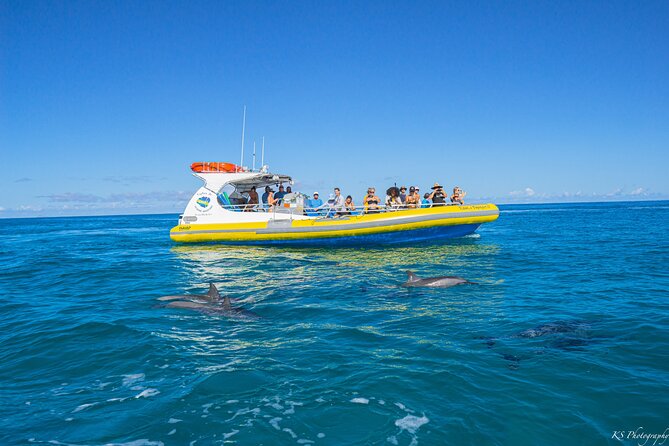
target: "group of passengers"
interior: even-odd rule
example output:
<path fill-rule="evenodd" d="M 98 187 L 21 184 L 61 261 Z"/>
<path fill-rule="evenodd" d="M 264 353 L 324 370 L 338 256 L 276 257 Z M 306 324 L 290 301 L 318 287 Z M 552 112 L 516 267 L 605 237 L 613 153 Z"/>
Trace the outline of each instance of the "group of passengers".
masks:
<path fill-rule="evenodd" d="M 447 204 L 447 199 L 450 198 L 450 204 L 458 204 L 463 205 L 466 194 L 459 186 L 453 187 L 453 194 L 448 197 L 441 185 L 435 183 L 431 193 L 425 193 L 421 199 L 419 186 L 410 186 L 407 193 L 407 186 L 398 187 L 394 186 L 387 189 L 385 200 L 382 206 L 382 201 L 376 194 L 376 189 L 372 187 L 368 188 L 367 193 L 363 199 L 363 213 L 378 213 L 384 208 L 390 210 L 425 208 L 436 206 L 443 206 Z M 327 203 L 323 203 L 318 192 L 314 192 L 313 197 L 306 203 L 307 211 L 316 212 L 325 210 L 330 215 L 350 215 L 356 208 L 350 194 L 344 200 L 339 188 L 335 188 Z"/>
<path fill-rule="evenodd" d="M 376 195 L 376 189 L 372 187 L 368 188 L 367 193 L 363 198 L 362 213 L 379 213 L 384 208 L 390 210 L 425 208 L 450 204 L 464 204 L 465 193 L 459 186 L 453 187 L 453 194 L 448 197 L 440 183 L 435 183 L 430 192 L 425 193 L 421 199 L 419 186 L 410 186 L 407 194 L 407 187 L 403 186 L 399 188 L 395 186 L 388 188 L 384 202 Z M 312 198 L 305 200 L 305 210 L 308 215 L 345 216 L 356 212 L 356 206 L 351 195 L 343 197 L 340 188 L 336 187 L 326 203 L 321 199 L 318 192 L 314 192 Z M 248 199 L 245 206 L 245 211 L 253 211 L 259 203 L 265 208 L 270 208 L 281 204 L 285 196 L 292 193 L 292 187 L 280 184 L 276 193 L 270 185 L 266 186 L 260 198 L 254 185 L 248 192 Z M 446 202 L 450 198 L 450 203 Z"/>

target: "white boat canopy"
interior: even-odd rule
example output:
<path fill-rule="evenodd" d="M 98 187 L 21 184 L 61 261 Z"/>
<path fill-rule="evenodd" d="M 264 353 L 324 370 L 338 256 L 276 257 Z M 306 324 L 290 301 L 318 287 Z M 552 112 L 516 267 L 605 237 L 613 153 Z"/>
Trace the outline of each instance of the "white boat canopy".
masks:
<path fill-rule="evenodd" d="M 192 175 L 204 181 L 205 185 L 204 187 L 215 193 L 219 193 L 225 186 L 229 184 L 235 187 L 235 189 L 248 190 L 253 186 L 260 190 L 266 186 L 271 186 L 286 183 L 292 184 L 292 178 L 286 175 L 258 172 L 240 172 L 236 173 L 214 172 L 199 172 Z"/>

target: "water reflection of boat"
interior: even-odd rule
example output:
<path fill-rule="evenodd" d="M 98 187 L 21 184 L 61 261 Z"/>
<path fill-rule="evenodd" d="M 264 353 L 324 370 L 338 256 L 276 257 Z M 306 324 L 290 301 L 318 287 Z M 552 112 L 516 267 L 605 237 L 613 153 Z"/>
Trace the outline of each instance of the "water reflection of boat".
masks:
<path fill-rule="evenodd" d="M 248 200 L 254 193 L 252 189 L 261 194 L 265 187 L 293 181 L 289 176 L 269 173 L 265 167 L 259 171 L 245 171 L 241 169 L 208 171 L 203 169 L 193 169 L 193 174 L 205 183 L 193 196 L 179 219 L 179 224 L 170 230 L 170 237 L 176 242 L 214 242 L 231 244 L 292 245 L 353 244 L 359 245 L 392 244 L 459 237 L 471 234 L 483 223 L 490 222 L 498 218 L 499 210 L 494 204 L 443 206 L 410 209 L 380 208 L 373 213 L 362 213 L 348 212 L 343 209 L 328 209 L 325 213 L 313 212 L 306 208 L 305 196 L 298 194 L 286 194 L 280 204 L 269 207 L 254 203 L 258 199 Z M 213 163 L 200 163 L 208 166 Z"/>
<path fill-rule="evenodd" d="M 232 281 L 237 277 L 243 277 L 246 281 L 256 279 L 260 281 L 276 280 L 275 273 L 278 265 L 282 268 L 282 277 L 290 276 L 303 278 L 310 275 L 323 273 L 334 278 L 345 277 L 361 273 L 361 277 L 366 277 L 366 271 L 392 271 L 400 274 L 407 265 L 440 265 L 447 264 L 451 268 L 462 269 L 471 257 L 493 258 L 499 250 L 498 246 L 477 243 L 473 240 L 464 238 L 433 246 L 426 250 L 424 246 L 365 247 L 364 249 L 349 247 L 333 249 L 329 247 L 314 247 L 310 248 L 288 247 L 227 246 L 207 245 L 175 245 L 171 251 L 182 261 L 181 265 L 187 267 L 191 266 L 201 274 L 210 277 L 223 277 Z"/>

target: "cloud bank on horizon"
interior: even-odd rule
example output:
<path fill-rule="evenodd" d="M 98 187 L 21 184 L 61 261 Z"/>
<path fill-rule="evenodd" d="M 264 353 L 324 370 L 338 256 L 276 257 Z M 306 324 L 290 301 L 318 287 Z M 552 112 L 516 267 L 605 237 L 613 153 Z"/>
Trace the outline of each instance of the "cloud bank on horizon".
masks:
<path fill-rule="evenodd" d="M 40 196 L 38 203 L 9 208 L 0 206 L 0 218 L 11 218 L 57 216 L 102 215 L 182 213 L 194 191 L 158 191 L 138 193 L 133 192 L 104 195 L 70 192 Z M 654 193 L 639 187 L 627 191 L 622 187 L 608 193 L 598 194 L 599 193 L 566 192 L 555 194 L 537 192 L 532 188 L 528 187 L 522 190 L 512 191 L 503 196 L 495 197 L 486 197 L 468 196 L 468 203 L 526 204 L 584 202 L 607 202 L 640 200 L 647 201 L 669 199 L 666 195 Z M 307 188 L 304 192 L 311 191 Z"/>

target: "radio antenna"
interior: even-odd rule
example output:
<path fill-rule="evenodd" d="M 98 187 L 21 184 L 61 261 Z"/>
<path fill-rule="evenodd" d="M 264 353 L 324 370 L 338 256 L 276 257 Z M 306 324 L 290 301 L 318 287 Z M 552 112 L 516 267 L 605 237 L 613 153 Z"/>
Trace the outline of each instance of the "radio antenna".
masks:
<path fill-rule="evenodd" d="M 244 143 L 245 125 L 246 107 L 244 104 L 243 113 L 243 125 L 242 129 L 241 148 L 241 162 L 238 171 L 243 169 L 244 155 Z"/>
<path fill-rule="evenodd" d="M 265 142 L 265 138 L 263 135 L 262 140 L 261 158 L 261 168 L 264 167 L 264 152 Z"/>
<path fill-rule="evenodd" d="M 252 171 L 255 171 L 255 167 L 256 153 L 256 142 L 254 139 L 253 146 L 253 158 Z"/>

